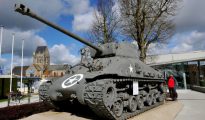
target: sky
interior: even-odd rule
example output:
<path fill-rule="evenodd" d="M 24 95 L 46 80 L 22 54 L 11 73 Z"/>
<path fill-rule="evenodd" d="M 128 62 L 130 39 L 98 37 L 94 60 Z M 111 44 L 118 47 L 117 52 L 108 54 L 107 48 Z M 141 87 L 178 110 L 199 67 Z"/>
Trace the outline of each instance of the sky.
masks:
<path fill-rule="evenodd" d="M 0 58 L 0 64 L 5 66 L 6 69 L 9 69 L 11 61 L 11 49 L 12 33 L 15 33 L 14 58 L 14 66 L 21 64 L 21 46 L 23 38 L 25 42 L 24 51 L 24 65 L 28 65 L 32 64 L 32 56 L 37 46 L 47 45 L 48 46 L 51 58 L 51 64 L 68 64 L 73 65 L 79 62 L 80 58 L 80 53 L 79 51 L 84 45 L 77 41 L 27 16 L 22 16 L 21 14 L 14 12 L 14 3 L 22 3 L 26 5 L 39 15 L 82 37 L 82 38 L 86 38 L 86 35 L 89 30 L 94 19 L 93 15 L 94 9 L 96 6 L 96 0 L 0 0 L 0 25 L 4 25 L 2 48 L 2 58 Z M 174 35 L 168 40 L 168 44 L 162 45 L 159 47 L 155 44 L 151 44 L 148 54 L 163 54 L 172 53 L 187 52 L 199 50 L 205 50 L 205 17 L 203 13 L 205 10 L 205 0 L 184 0 L 179 4 L 180 8 L 177 12 L 177 14 L 174 18 L 174 22 L 176 25 L 176 30 Z"/>

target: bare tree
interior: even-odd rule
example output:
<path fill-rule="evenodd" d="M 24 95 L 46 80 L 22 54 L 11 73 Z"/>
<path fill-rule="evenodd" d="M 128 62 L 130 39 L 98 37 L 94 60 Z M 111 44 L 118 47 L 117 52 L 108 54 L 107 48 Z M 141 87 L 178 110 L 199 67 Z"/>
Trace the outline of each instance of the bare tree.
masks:
<path fill-rule="evenodd" d="M 140 59 L 144 62 L 145 62 L 147 50 L 150 44 L 153 43 L 159 43 L 164 42 L 173 35 L 174 27 L 174 23 L 173 25 L 172 19 L 175 14 L 177 6 L 180 0 L 119 0 L 120 6 L 121 16 L 123 23 L 122 29 L 123 33 L 124 34 L 137 42 L 140 53 Z"/>
<path fill-rule="evenodd" d="M 91 42 L 96 43 L 108 43 L 116 40 L 116 35 L 119 22 L 118 15 L 116 9 L 113 7 L 115 3 L 114 4 L 114 0 L 98 0 L 97 6 L 95 10 L 94 15 L 95 20 L 94 21 L 90 32 L 89 37 L 91 41 Z"/>

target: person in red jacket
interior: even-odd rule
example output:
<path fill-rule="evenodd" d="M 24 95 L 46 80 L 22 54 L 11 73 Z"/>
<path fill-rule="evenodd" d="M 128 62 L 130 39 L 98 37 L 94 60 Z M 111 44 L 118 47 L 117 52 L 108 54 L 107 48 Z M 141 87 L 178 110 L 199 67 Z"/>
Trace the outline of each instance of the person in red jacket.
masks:
<path fill-rule="evenodd" d="M 177 96 L 176 96 L 175 83 L 176 85 L 173 75 L 170 75 L 170 76 L 168 80 L 168 85 L 170 96 L 172 99 L 173 100 L 175 100 Z"/>

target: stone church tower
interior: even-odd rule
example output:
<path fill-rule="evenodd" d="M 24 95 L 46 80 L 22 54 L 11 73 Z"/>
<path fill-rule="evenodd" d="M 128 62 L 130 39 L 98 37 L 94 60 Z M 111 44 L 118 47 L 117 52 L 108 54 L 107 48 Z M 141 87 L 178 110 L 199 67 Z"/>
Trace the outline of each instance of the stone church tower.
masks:
<path fill-rule="evenodd" d="M 34 54 L 33 55 L 33 64 L 35 65 L 39 65 L 37 66 L 41 67 L 42 70 L 45 70 L 50 64 L 50 57 L 49 52 L 47 46 L 38 46 Z"/>

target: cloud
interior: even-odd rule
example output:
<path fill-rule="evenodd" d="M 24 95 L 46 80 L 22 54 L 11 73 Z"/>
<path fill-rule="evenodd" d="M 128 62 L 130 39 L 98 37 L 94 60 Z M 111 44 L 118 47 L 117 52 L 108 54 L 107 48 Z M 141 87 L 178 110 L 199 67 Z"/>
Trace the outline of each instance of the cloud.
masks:
<path fill-rule="evenodd" d="M 4 25 L 6 28 L 10 29 L 17 28 L 23 31 L 30 30 L 34 30 L 42 28 L 45 25 L 31 18 L 26 16 L 22 16 L 22 15 L 14 11 L 14 7 L 15 3 L 21 3 L 25 5 L 29 8 L 31 8 L 32 11 L 40 16 L 42 16 L 46 19 L 49 19 L 50 21 L 54 21 L 58 19 L 61 15 L 73 15 L 74 17 L 74 21 L 75 25 L 79 26 L 79 20 L 78 18 L 83 18 L 81 17 L 88 19 L 90 18 L 90 9 L 91 9 L 89 0 L 0 0 L 0 14 L 1 18 L 0 21 L 0 25 Z M 83 23 L 89 24 L 91 20 L 85 20 L 84 18 L 85 22 Z M 85 24 L 82 28 L 83 31 L 85 28 Z M 81 20 L 80 22 L 82 26 L 83 25 Z"/>
<path fill-rule="evenodd" d="M 15 3 L 21 3 L 25 5 L 29 8 L 31 8 L 32 11 L 40 16 L 42 16 L 46 19 L 53 21 L 57 20 L 63 15 L 70 15 L 74 18 L 72 22 L 74 31 L 87 31 L 90 26 L 91 22 L 93 18 L 92 13 L 93 13 L 93 9 L 90 5 L 90 0 L 31 0 L 4 0 L 0 0 L 0 15 L 1 17 L 0 21 L 0 25 L 4 25 L 6 28 L 11 29 L 16 28 L 23 31 L 40 29 L 45 26 L 45 25 L 27 16 L 23 16 L 20 14 L 14 11 L 14 7 Z"/>
<path fill-rule="evenodd" d="M 151 45 L 149 46 L 147 54 L 150 55 L 156 55 L 163 54 L 167 54 L 171 52 L 167 45 L 168 44 L 160 44 L 160 45 L 155 43 L 151 43 L 153 44 L 149 44 Z"/>
<path fill-rule="evenodd" d="M 73 18 L 74 18 L 72 22 L 72 27 L 75 32 L 85 32 L 89 30 L 90 29 L 94 19 L 94 8 L 90 6 L 90 1 L 88 0 L 66 0 L 71 2 L 68 3 L 71 3 L 72 7 L 71 6 L 71 11 L 74 11 L 72 12 L 76 14 L 73 14 Z"/>
<path fill-rule="evenodd" d="M 183 0 L 180 5 L 179 3 L 180 10 L 179 8 L 176 18 L 175 16 L 176 30 L 177 30 L 174 36 L 172 37 L 167 45 L 161 45 L 159 48 L 159 46 L 155 44 L 151 44 L 149 48 L 149 54 L 161 54 L 174 53 L 187 52 L 201 50 L 205 50 L 205 39 L 204 41 L 205 35 L 205 18 L 204 13 L 205 9 L 204 4 L 205 6 L 205 1 L 203 0 Z"/>
<path fill-rule="evenodd" d="M 197 30 L 198 31 L 204 31 L 205 29 L 205 18 L 204 13 L 205 9 L 204 4 L 205 6 L 205 1 L 203 0 L 183 0 L 183 1 L 180 6 L 182 6 L 177 15 L 175 19 L 176 25 L 178 30 L 182 32 L 187 31 Z"/>
<path fill-rule="evenodd" d="M 204 41 L 205 36 L 205 32 L 191 31 L 193 32 L 183 33 L 184 34 L 179 33 L 174 36 L 169 43 L 170 44 L 162 44 L 159 46 L 156 44 L 150 44 L 148 52 L 148 54 L 162 54 L 175 53 L 188 52 L 201 50 L 205 50 L 205 39 Z"/>
<path fill-rule="evenodd" d="M 89 12 L 90 6 L 90 0 L 62 0 L 62 3 L 65 5 L 63 6 L 69 9 L 64 9 L 64 13 L 73 15 L 78 14 L 83 14 L 87 12 L 88 10 Z"/>
<path fill-rule="evenodd" d="M 31 57 L 24 57 L 23 60 L 23 65 L 26 66 L 30 66 L 33 62 L 33 58 Z M 21 66 L 21 60 L 22 60 L 21 56 L 14 56 L 14 58 L 13 65 L 16 66 Z"/>
<path fill-rule="evenodd" d="M 3 64 L 4 66 L 7 60 L 4 58 L 0 58 L 0 68 Z"/>
<path fill-rule="evenodd" d="M 73 65 L 79 62 L 80 60 L 80 58 L 79 57 L 72 54 L 70 52 L 69 47 L 68 49 L 65 45 L 61 44 L 57 45 L 57 44 L 55 45 L 49 49 L 50 54 L 51 58 L 51 63 L 54 64 L 68 64 Z"/>
<path fill-rule="evenodd" d="M 24 4 L 29 7 L 36 13 L 46 18 L 53 20 L 57 19 L 62 13 L 61 11 L 64 9 L 62 2 L 59 0 L 19 0 L 0 0 L 0 14 L 1 18 L 0 21 L 0 25 L 4 25 L 5 27 L 10 29 L 17 28 L 24 31 L 26 30 L 30 30 L 42 28 L 43 24 L 33 19 L 26 16 L 22 16 L 21 14 L 14 12 L 14 7 L 15 3 L 20 3 Z M 48 4 L 49 1 L 49 6 Z"/>
<path fill-rule="evenodd" d="M 180 52 L 187 52 L 201 50 L 205 50 L 205 39 L 204 41 L 205 36 L 205 32 L 192 31 L 191 33 L 187 34 L 177 34 L 176 37 L 177 39 L 174 41 L 173 42 L 177 44 L 173 47 L 171 51 L 175 53 Z"/>
<path fill-rule="evenodd" d="M 12 49 L 12 34 L 15 33 L 14 48 L 14 54 L 18 56 L 21 56 L 22 46 L 22 40 L 23 38 L 25 42 L 24 43 L 24 56 L 30 57 L 37 47 L 38 46 L 46 45 L 47 44 L 45 40 L 41 37 L 37 35 L 36 35 L 34 31 L 27 31 L 23 32 L 16 30 L 4 29 L 3 33 L 2 50 L 2 54 L 10 54 Z"/>
<path fill-rule="evenodd" d="M 3 73 L 5 74 L 9 74 L 10 73 L 11 63 L 11 58 L 3 58 L 2 59 L 0 59 L 0 67 L 1 65 L 3 68 Z M 21 66 L 21 60 L 22 60 L 21 56 L 14 56 L 13 67 L 17 66 Z M 24 66 L 28 66 L 32 64 L 33 58 L 31 57 L 25 57 L 24 56 L 23 61 Z M 2 61 L 1 61 L 3 59 L 3 63 Z"/>
<path fill-rule="evenodd" d="M 94 19 L 94 14 L 93 16 L 94 12 L 92 8 L 91 10 L 86 13 L 77 15 L 74 15 L 74 19 L 72 23 L 73 29 L 75 31 L 79 31 L 84 32 L 89 30 L 92 24 Z"/>

